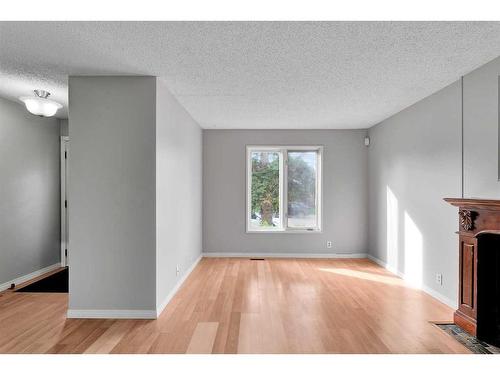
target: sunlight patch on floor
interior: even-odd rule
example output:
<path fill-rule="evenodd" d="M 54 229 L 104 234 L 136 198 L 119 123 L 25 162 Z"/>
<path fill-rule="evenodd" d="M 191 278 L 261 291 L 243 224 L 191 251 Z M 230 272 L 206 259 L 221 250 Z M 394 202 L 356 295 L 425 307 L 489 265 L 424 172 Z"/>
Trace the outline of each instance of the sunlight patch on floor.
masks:
<path fill-rule="evenodd" d="M 332 273 L 339 275 L 353 277 L 364 280 L 378 282 L 390 285 L 407 286 L 403 280 L 399 278 L 385 275 L 380 275 L 354 270 L 342 268 L 319 268 L 320 272 L 321 271 Z"/>

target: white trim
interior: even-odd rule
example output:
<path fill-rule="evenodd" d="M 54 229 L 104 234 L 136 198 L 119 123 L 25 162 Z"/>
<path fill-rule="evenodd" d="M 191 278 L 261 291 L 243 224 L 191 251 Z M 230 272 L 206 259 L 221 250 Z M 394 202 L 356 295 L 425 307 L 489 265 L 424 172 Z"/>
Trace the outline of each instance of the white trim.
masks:
<path fill-rule="evenodd" d="M 203 257 L 201 254 L 193 263 L 181 278 L 172 289 L 170 292 L 162 302 L 161 304 L 157 306 L 155 318 L 160 316 L 160 315 L 167 305 L 177 292 L 180 288 Z"/>
<path fill-rule="evenodd" d="M 211 258 L 281 258 L 300 258 L 323 259 L 332 259 L 341 258 L 346 259 L 353 258 L 351 259 L 367 258 L 368 254 L 366 253 L 297 253 L 264 253 L 260 252 L 242 253 L 209 252 L 205 252 L 201 255 L 204 257 Z"/>
<path fill-rule="evenodd" d="M 72 310 L 67 310 L 67 318 L 103 319 L 156 319 L 156 310 Z"/>
<path fill-rule="evenodd" d="M 434 298 L 447 305 L 455 310 L 458 309 L 458 305 L 456 301 L 449 299 L 449 298 L 425 285 L 422 286 L 422 291 L 423 291 L 428 294 Z"/>
<path fill-rule="evenodd" d="M 11 284 L 15 284 L 16 286 L 23 283 L 49 272 L 61 267 L 60 263 L 56 263 L 56 264 L 51 265 L 42 269 L 38 270 L 26 275 L 22 276 L 6 282 L 2 284 L 0 284 L 0 292 L 6 290 L 10 288 Z"/>
<path fill-rule="evenodd" d="M 457 302 L 447 297 L 426 285 L 425 284 L 420 287 L 420 291 L 421 290 L 429 295 L 434 298 L 454 309 L 458 308 Z M 368 253 L 368 259 L 369 259 L 388 270 L 390 272 L 398 276 L 403 279 L 405 279 L 405 274 L 397 270 L 390 266 L 385 262 L 375 257 Z"/>
<path fill-rule="evenodd" d="M 390 272 L 394 274 L 403 279 L 404 279 L 404 274 L 393 267 L 389 265 L 385 262 L 375 257 L 368 253 L 367 258 L 371 260 L 380 266 L 384 268 Z"/>
<path fill-rule="evenodd" d="M 66 249 L 68 249 L 67 226 L 67 207 L 65 207 L 65 202 L 67 199 L 67 183 L 68 163 L 67 163 L 69 155 L 69 136 L 60 136 L 60 184 L 61 194 L 60 198 L 61 220 L 61 230 L 60 259 L 60 263 L 61 267 L 65 267 L 67 263 Z M 66 152 L 66 158 L 64 157 Z"/>
<path fill-rule="evenodd" d="M 161 304 L 154 310 L 79 310 L 71 309 L 67 311 L 67 317 L 70 318 L 103 319 L 154 319 L 158 318 L 160 314 L 176 293 L 184 282 L 188 277 L 202 258 L 201 254 L 186 272 L 182 278 L 181 278 Z"/>

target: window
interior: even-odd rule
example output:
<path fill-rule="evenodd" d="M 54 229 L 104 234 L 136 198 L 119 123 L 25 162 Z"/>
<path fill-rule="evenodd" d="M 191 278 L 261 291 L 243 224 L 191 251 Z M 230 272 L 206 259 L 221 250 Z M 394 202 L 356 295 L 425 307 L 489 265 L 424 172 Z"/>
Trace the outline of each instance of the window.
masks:
<path fill-rule="evenodd" d="M 322 146 L 247 146 L 247 232 L 317 232 L 321 230 L 321 168 Z"/>

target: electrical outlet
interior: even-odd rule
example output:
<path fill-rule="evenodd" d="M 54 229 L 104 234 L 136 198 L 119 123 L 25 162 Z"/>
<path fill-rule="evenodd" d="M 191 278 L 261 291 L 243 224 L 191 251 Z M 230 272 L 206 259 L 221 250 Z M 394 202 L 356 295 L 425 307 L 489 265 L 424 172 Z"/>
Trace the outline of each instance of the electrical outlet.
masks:
<path fill-rule="evenodd" d="M 442 274 L 438 273 L 437 275 L 436 273 L 436 283 L 440 285 L 442 285 Z"/>
<path fill-rule="evenodd" d="M 177 277 L 180 273 L 180 268 L 178 264 L 176 267 L 176 275 Z"/>
<path fill-rule="evenodd" d="M 326 244 L 327 248 L 332 248 L 332 241 L 327 241 Z"/>

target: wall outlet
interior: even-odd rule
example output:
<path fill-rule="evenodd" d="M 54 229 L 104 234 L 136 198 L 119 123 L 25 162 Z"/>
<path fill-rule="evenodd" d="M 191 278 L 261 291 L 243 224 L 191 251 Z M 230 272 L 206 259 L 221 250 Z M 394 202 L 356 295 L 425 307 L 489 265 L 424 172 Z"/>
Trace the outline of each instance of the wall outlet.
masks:
<path fill-rule="evenodd" d="M 327 241 L 326 244 L 327 249 L 328 248 L 332 248 L 332 241 Z"/>
<path fill-rule="evenodd" d="M 436 283 L 440 285 L 442 285 L 442 274 L 438 273 L 436 275 Z"/>
<path fill-rule="evenodd" d="M 176 275 L 177 277 L 180 273 L 180 266 L 178 265 L 176 265 Z"/>

